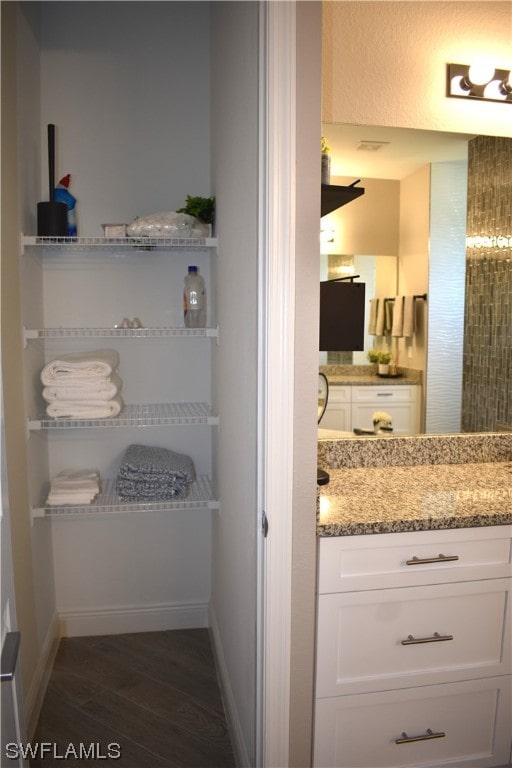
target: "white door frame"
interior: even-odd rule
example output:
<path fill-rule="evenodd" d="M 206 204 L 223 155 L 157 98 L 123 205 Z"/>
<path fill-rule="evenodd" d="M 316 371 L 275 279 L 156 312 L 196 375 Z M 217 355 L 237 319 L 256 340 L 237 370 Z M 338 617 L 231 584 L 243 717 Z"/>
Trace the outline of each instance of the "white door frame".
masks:
<path fill-rule="evenodd" d="M 259 330 L 259 472 L 260 510 L 265 512 L 268 522 L 268 536 L 264 539 L 260 536 L 258 587 L 259 615 L 257 733 L 257 765 L 267 768 L 286 768 L 289 760 L 291 585 L 291 569 L 294 411 L 295 247 L 295 145 L 296 105 L 295 101 L 296 9 L 293 0 L 289 2 L 261 2 L 260 73 L 260 245 Z"/>

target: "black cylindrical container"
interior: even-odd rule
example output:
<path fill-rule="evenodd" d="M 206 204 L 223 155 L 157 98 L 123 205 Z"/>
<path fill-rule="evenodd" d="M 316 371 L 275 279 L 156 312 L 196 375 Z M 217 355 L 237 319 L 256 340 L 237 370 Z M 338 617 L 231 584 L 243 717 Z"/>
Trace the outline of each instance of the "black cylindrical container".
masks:
<path fill-rule="evenodd" d="M 47 236 L 60 237 L 65 237 L 67 234 L 67 215 L 68 211 L 66 203 L 60 202 L 39 202 L 37 205 L 37 234 L 41 237 Z"/>
<path fill-rule="evenodd" d="M 46 236 L 61 237 L 66 236 L 68 231 L 67 214 L 68 211 L 66 203 L 60 202 L 55 202 L 55 126 L 52 124 L 48 124 L 48 158 L 49 180 L 49 202 L 40 202 L 37 206 L 37 234 L 42 237 Z"/>

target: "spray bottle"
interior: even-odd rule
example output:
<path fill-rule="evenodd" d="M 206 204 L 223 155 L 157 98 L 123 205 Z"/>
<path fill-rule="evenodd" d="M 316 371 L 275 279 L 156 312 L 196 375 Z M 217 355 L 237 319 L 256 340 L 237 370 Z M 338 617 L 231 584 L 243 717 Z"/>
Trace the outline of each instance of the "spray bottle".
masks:
<path fill-rule="evenodd" d="M 75 211 L 76 201 L 73 195 L 69 192 L 68 188 L 70 181 L 70 174 L 66 174 L 59 182 L 55 189 L 55 201 L 66 203 L 68 209 L 67 214 L 67 237 L 76 237 L 77 233 L 76 210 Z"/>

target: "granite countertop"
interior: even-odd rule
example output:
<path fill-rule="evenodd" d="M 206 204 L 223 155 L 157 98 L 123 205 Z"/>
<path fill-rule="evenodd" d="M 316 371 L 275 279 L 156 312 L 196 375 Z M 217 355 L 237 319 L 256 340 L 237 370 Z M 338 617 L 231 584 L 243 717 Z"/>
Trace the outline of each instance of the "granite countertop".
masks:
<path fill-rule="evenodd" d="M 336 469 L 328 470 L 331 482 L 320 489 L 317 534 L 321 536 L 334 536 L 411 531 L 512 524 L 512 462 L 494 463 Z"/>
<path fill-rule="evenodd" d="M 393 377 L 389 376 L 379 376 L 376 374 L 360 375 L 341 374 L 337 375 L 328 375 L 328 382 L 331 387 L 340 386 L 366 386 L 399 385 L 415 385 L 419 384 L 417 377 L 411 376 L 404 374 L 400 376 Z"/>
<path fill-rule="evenodd" d="M 319 466 L 330 474 L 330 483 L 318 488 L 317 533 L 319 537 L 386 533 L 512 524 L 512 435 L 483 434 L 473 435 L 457 435 L 322 441 L 319 445 Z"/>
<path fill-rule="evenodd" d="M 379 376 L 376 372 L 374 366 L 359 365 L 326 365 L 320 367 L 320 371 L 326 374 L 330 386 L 351 386 L 416 385 L 421 384 L 421 371 L 403 368 L 399 369 L 400 376 L 392 377 Z"/>

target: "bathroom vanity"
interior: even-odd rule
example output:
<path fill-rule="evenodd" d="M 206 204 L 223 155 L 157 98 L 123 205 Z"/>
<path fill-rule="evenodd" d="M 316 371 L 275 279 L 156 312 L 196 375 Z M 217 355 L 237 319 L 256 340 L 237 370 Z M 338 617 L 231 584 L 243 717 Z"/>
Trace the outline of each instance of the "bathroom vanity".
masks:
<path fill-rule="evenodd" d="M 421 394 L 421 375 L 419 371 L 406 371 L 395 377 L 379 377 L 370 366 L 342 365 L 322 366 L 320 370 L 326 374 L 329 384 L 329 397 L 326 409 L 320 425 L 322 429 L 345 431 L 371 427 L 373 412 L 384 411 L 392 417 L 394 434 L 403 435 L 417 434 L 420 430 Z"/>
<path fill-rule="evenodd" d="M 319 489 L 317 529 L 319 547 L 314 766 L 349 768 L 404 768 L 411 765 L 486 768 L 510 765 L 512 735 L 511 618 L 510 614 L 512 514 L 512 435 L 464 435 L 440 437 L 378 438 L 319 442 L 319 466 L 329 472 L 331 482 Z"/>

